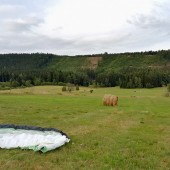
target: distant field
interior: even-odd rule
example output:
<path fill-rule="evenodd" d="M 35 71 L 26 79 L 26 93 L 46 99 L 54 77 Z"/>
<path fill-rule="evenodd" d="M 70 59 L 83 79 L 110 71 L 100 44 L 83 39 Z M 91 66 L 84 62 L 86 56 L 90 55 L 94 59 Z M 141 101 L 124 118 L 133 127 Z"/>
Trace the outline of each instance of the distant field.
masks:
<path fill-rule="evenodd" d="M 61 148 L 45 154 L 28 150 L 15 149 L 11 150 L 0 149 L 0 170 L 70 170 L 89 169 L 100 170 L 123 169 L 127 170 L 146 169 L 169 169 L 170 165 L 170 98 L 164 96 L 167 88 L 143 89 L 121 89 L 117 87 L 113 88 L 98 88 L 94 89 L 93 93 L 90 93 L 90 88 L 82 88 L 78 91 L 68 92 L 62 92 L 60 86 L 42 86 L 38 87 L 33 87 L 29 88 L 0 91 L 0 124 L 7 124 L 30 125 L 36 126 L 57 128 L 65 132 L 71 138 L 71 142 Z M 109 93 L 119 95 L 119 103 L 118 107 L 107 107 L 102 105 L 102 96 Z"/>

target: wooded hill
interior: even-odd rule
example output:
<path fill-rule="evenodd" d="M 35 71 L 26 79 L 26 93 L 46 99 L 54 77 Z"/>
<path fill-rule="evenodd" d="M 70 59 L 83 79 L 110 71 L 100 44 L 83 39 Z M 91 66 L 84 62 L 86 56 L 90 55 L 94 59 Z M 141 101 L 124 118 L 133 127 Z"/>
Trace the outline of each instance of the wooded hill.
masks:
<path fill-rule="evenodd" d="M 101 86 L 118 86 L 126 88 L 147 87 L 158 87 L 170 83 L 170 50 L 162 50 L 160 51 L 137 52 L 131 53 L 109 54 L 106 53 L 104 54 L 73 56 L 61 56 L 50 54 L 37 53 L 29 54 L 0 54 L 0 81 L 2 86 L 8 85 L 13 87 L 22 86 L 26 86 L 46 84 L 61 84 L 70 83 L 78 85 L 86 86 L 90 85 Z"/>

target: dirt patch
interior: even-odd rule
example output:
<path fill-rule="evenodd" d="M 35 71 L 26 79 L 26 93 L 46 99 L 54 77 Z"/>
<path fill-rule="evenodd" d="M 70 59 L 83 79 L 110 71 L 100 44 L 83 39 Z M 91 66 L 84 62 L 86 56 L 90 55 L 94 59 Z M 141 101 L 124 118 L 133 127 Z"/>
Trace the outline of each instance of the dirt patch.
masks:
<path fill-rule="evenodd" d="M 169 62 L 165 65 L 168 67 L 170 67 L 170 62 Z"/>
<path fill-rule="evenodd" d="M 157 69 L 162 68 L 170 68 L 170 62 L 167 62 L 167 63 L 160 65 L 150 65 L 149 68 L 159 68 Z"/>
<path fill-rule="evenodd" d="M 100 56 L 97 56 L 93 57 L 88 57 L 87 59 L 88 63 L 87 68 L 94 70 L 97 68 L 98 64 L 103 58 Z"/>

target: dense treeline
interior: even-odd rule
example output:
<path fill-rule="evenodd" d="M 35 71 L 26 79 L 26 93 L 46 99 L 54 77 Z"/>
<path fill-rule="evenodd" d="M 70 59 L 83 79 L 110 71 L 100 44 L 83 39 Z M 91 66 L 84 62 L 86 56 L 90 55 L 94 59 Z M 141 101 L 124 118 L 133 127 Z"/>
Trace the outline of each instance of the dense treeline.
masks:
<path fill-rule="evenodd" d="M 107 73 L 108 72 L 98 73 L 92 70 L 87 70 L 83 72 L 76 72 L 78 73 L 70 72 L 66 72 L 50 70 L 39 71 L 21 72 L 17 72 L 13 73 L 5 71 L 1 71 L 0 74 L 0 82 L 9 82 L 11 82 L 7 84 L 12 87 L 25 86 L 32 86 L 49 84 L 60 85 L 64 85 L 65 83 L 69 83 L 82 86 L 87 86 L 91 85 L 104 87 L 108 87 L 119 86 L 122 88 L 147 88 L 160 87 L 169 83 L 170 83 L 170 72 L 166 70 L 146 69 L 135 69 L 127 68 L 122 70 L 118 73 L 115 73 L 114 71 Z"/>
<path fill-rule="evenodd" d="M 103 58 L 101 62 L 99 64 L 97 70 L 100 71 L 104 71 L 112 69 L 119 69 L 123 67 L 147 67 L 151 65 L 160 65 L 164 67 L 168 67 L 169 66 L 170 58 L 170 50 L 162 50 L 158 51 L 136 52 L 130 53 L 126 53 L 110 54 L 106 53 L 102 54 L 87 55 L 75 56 L 60 56 L 52 54 L 36 53 L 29 54 L 25 53 L 17 54 L 10 53 L 12 54 L 0 54 L 0 69 L 13 71 L 19 70 L 20 71 L 29 71 L 47 69 L 55 69 L 63 71 L 80 71 L 82 67 L 87 68 L 88 65 L 87 58 L 94 57 L 101 57 Z"/>
<path fill-rule="evenodd" d="M 153 68 L 155 69 L 148 68 L 150 69 L 125 69 L 121 74 L 119 78 L 119 83 L 120 87 L 125 88 L 146 88 L 161 87 L 167 85 L 170 81 L 170 71 L 166 70 L 157 69 Z"/>
<path fill-rule="evenodd" d="M 22 53 L 24 54 L 0 54 L 0 67 L 1 69 L 10 71 L 17 70 L 36 70 L 40 69 L 45 68 L 50 61 L 51 61 L 54 56 L 55 55 L 49 54 L 37 53 L 29 54 L 25 53 L 27 54 Z"/>
<path fill-rule="evenodd" d="M 169 83 L 170 83 L 170 50 L 163 50 L 161 51 L 154 51 L 135 53 L 111 54 L 106 54 L 108 53 L 97 55 L 98 56 L 102 56 L 103 58 L 96 69 L 91 69 L 86 66 L 81 68 L 80 63 L 85 62 L 85 56 L 75 56 L 78 58 L 73 58 L 66 56 L 58 56 L 51 54 L 43 54 L 39 53 L 31 54 L 0 54 L 0 85 L 1 89 L 7 87 L 33 86 L 40 85 L 50 84 L 57 85 L 63 85 L 69 83 L 81 86 L 90 86 L 88 85 L 107 87 L 119 86 L 122 88 L 147 88 L 160 87 Z M 66 68 L 72 66 L 72 69 Z M 74 71 L 74 65 L 75 64 L 76 68 Z"/>
<path fill-rule="evenodd" d="M 13 87 L 23 86 L 42 85 L 48 84 L 61 85 L 65 83 L 69 83 L 84 86 L 88 86 L 89 84 L 89 79 L 87 75 L 88 74 L 82 73 L 65 72 L 59 71 L 45 70 L 43 71 L 37 71 L 21 72 L 17 72 L 13 73 L 5 71 L 1 71 L 0 74 L 0 79 L 1 85 L 4 84 L 6 83 L 4 82 L 10 82 L 10 86 Z"/>

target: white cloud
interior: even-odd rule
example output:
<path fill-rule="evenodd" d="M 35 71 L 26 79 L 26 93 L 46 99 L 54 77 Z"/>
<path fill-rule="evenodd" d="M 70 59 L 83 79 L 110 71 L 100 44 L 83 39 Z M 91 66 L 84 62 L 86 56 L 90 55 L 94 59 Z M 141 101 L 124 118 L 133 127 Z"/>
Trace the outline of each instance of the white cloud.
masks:
<path fill-rule="evenodd" d="M 97 34 L 104 34 L 108 32 L 121 29 L 126 27 L 126 19 L 137 13 L 149 13 L 151 9 L 152 5 L 151 1 L 147 0 L 129 0 L 127 1 L 121 0 L 71 0 L 73 1 L 68 0 L 63 0 L 62 3 L 56 5 L 50 8 L 46 11 L 45 23 L 40 28 L 43 33 L 50 36 L 63 36 L 67 37 L 78 36 L 93 36 Z M 63 28 L 59 29 L 56 28 Z"/>
<path fill-rule="evenodd" d="M 7 31 L 13 31 L 15 33 L 20 32 L 20 34 L 23 30 L 25 32 L 31 30 L 32 27 L 38 25 L 41 21 L 42 23 L 42 20 L 38 18 L 34 17 L 30 17 L 32 16 L 23 18 L 12 19 L 8 19 L 4 20 L 4 29 Z"/>
<path fill-rule="evenodd" d="M 25 52 L 24 50 L 30 51 L 51 52 L 61 54 L 80 54 L 99 53 L 107 51 L 110 52 L 117 52 L 147 50 L 167 48 L 170 41 L 170 24 L 169 20 L 170 14 L 169 10 L 170 2 L 166 0 L 98 0 L 51 0 L 47 1 L 43 0 L 31 0 L 27 1 L 15 0 L 8 0 L 8 4 L 0 3 L 0 24 L 2 25 L 0 29 L 0 45 L 3 41 L 3 46 L 0 46 L 0 51 L 12 51 Z M 9 11 L 13 11 L 11 16 Z"/>
<path fill-rule="evenodd" d="M 19 10 L 23 10 L 24 8 L 24 6 L 20 5 L 14 5 L 6 4 L 4 5 L 0 5 L 0 13 L 14 13 L 18 11 Z"/>

